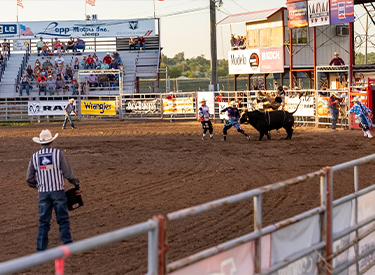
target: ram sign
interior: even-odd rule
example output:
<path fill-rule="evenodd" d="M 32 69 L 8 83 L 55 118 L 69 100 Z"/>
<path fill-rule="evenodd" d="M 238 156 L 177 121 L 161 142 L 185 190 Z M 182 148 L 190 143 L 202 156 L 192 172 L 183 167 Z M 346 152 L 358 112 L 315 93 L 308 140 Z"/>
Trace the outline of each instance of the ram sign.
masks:
<path fill-rule="evenodd" d="M 66 101 L 28 101 L 28 115 L 31 116 L 48 116 L 61 115 L 65 115 L 64 107 L 69 103 Z M 75 106 L 76 102 L 74 102 Z"/>
<path fill-rule="evenodd" d="M 228 56 L 229 68 L 229 74 L 246 74 L 269 73 L 279 73 L 284 72 L 284 52 L 282 47 L 278 47 L 274 48 L 260 49 L 248 50 L 244 50 L 230 51 Z"/>

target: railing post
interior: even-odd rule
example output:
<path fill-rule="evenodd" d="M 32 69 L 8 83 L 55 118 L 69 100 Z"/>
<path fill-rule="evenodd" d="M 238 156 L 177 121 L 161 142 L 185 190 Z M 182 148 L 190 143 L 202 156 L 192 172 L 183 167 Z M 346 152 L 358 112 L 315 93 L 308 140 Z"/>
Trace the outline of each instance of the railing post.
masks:
<path fill-rule="evenodd" d="M 55 274 L 58 275 L 64 275 L 64 263 L 66 258 L 70 255 L 70 251 L 68 247 L 64 245 L 63 245 L 59 247 L 64 253 L 64 256 L 61 258 L 55 259 Z"/>
<path fill-rule="evenodd" d="M 158 253 L 159 233 L 158 235 L 159 227 L 159 219 L 154 217 L 153 220 L 157 223 L 157 227 L 154 229 L 150 231 L 148 231 L 148 275 L 158 275 Z"/>
<path fill-rule="evenodd" d="M 326 187 L 326 196 L 327 202 L 326 207 L 327 205 L 326 212 L 326 257 L 329 257 L 333 252 L 333 247 L 332 232 L 333 234 L 332 225 L 332 212 L 333 190 L 333 175 L 331 169 L 331 167 L 326 167 L 326 182 L 327 180 Z M 326 263 L 326 273 L 327 275 L 331 275 L 331 268 L 332 264 L 332 260 L 328 260 Z"/>
<path fill-rule="evenodd" d="M 358 171 L 358 166 L 354 166 L 354 189 L 355 193 L 357 193 L 359 189 L 358 184 L 358 180 L 359 176 Z M 358 223 L 358 199 L 356 195 L 355 200 L 355 208 L 354 215 L 355 225 L 359 224 Z M 359 243 L 356 243 L 354 247 L 355 253 L 355 258 L 357 259 L 359 255 Z M 359 262 L 360 261 L 356 260 L 356 274 L 360 274 L 359 271 Z M 357 229 L 355 233 L 356 234 L 356 238 L 357 240 L 359 236 L 358 231 Z"/>
<path fill-rule="evenodd" d="M 255 254 L 254 265 L 255 263 L 254 269 L 254 273 L 259 274 L 261 273 L 261 241 L 262 237 L 261 233 L 262 225 L 262 196 L 261 194 L 253 198 L 254 202 L 254 230 L 259 236 L 255 241 Z"/>
<path fill-rule="evenodd" d="M 166 253 L 168 249 L 167 245 L 166 244 L 166 219 L 163 215 L 158 215 L 153 217 L 154 220 L 158 220 L 158 254 L 157 252 L 158 258 L 158 264 L 157 273 L 154 274 L 161 275 L 165 275 L 166 273 Z"/>
<path fill-rule="evenodd" d="M 325 169 L 324 169 L 326 173 L 322 176 L 320 178 L 320 205 L 326 207 L 326 210 L 322 213 L 320 215 L 321 224 L 320 225 L 321 236 L 320 241 L 326 241 L 326 246 L 327 244 L 326 236 L 327 232 L 327 173 Z M 320 274 L 324 274 L 323 271 L 324 270 L 322 265 L 318 265 L 318 273 Z"/>

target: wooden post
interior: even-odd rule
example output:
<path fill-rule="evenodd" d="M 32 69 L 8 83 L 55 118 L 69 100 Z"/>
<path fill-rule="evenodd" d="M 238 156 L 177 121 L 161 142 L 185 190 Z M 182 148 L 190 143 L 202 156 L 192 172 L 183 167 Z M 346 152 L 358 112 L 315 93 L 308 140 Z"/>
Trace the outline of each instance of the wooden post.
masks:
<path fill-rule="evenodd" d="M 237 91 L 237 79 L 239 75 L 237 74 L 235 74 L 234 77 L 234 91 Z"/>

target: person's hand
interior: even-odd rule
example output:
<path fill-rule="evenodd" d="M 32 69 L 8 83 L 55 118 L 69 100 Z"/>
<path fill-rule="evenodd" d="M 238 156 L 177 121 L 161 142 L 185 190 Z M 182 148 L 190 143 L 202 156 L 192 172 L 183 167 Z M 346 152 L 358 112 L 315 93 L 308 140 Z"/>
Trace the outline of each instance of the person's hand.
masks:
<path fill-rule="evenodd" d="M 82 194 L 82 190 L 81 187 L 77 190 L 76 191 L 76 195 L 78 196 Z"/>

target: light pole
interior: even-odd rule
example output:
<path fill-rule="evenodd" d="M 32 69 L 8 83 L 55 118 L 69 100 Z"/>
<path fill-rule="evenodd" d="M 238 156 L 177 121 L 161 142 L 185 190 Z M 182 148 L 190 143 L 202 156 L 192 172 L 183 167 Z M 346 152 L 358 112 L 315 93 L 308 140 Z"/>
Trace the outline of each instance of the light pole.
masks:
<path fill-rule="evenodd" d="M 223 4 L 222 0 L 217 1 L 215 0 L 209 0 L 210 2 L 210 23 L 211 53 L 211 85 L 213 85 L 213 91 L 217 91 L 217 85 L 218 81 L 217 74 L 217 50 L 216 29 L 216 2 L 218 2 L 219 6 L 222 6 Z"/>

